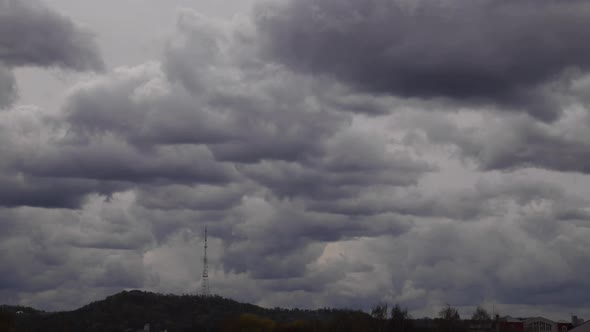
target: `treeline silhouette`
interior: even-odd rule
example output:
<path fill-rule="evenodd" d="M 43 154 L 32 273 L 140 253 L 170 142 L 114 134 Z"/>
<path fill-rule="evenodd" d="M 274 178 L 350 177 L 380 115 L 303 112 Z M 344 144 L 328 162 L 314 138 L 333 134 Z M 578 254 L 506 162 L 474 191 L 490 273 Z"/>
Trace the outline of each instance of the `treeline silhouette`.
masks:
<path fill-rule="evenodd" d="M 144 331 L 144 327 L 149 324 L 149 332 L 197 332 L 321 332 L 326 331 L 361 332 L 461 332 L 467 329 L 466 321 L 461 320 L 456 309 L 448 306 L 441 311 L 437 319 L 412 319 L 407 310 L 397 305 L 390 308 L 385 304 L 378 304 L 368 313 L 359 310 L 337 309 L 329 309 L 309 310 L 276 308 L 268 309 L 216 296 L 174 295 L 165 295 L 139 291 L 126 291 L 69 312 L 48 313 L 25 307 L 5 306 L 0 307 L 0 332 L 46 332 L 50 331 L 69 332 L 117 332 Z M 484 310 L 481 319 L 491 320 Z"/>

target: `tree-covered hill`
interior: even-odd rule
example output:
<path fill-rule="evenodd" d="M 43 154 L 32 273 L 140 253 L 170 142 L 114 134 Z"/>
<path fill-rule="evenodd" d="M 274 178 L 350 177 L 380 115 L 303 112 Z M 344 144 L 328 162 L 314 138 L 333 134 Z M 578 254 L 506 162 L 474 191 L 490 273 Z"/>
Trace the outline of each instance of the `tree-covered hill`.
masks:
<path fill-rule="evenodd" d="M 368 314 L 356 311 L 323 309 L 314 311 L 308 310 L 266 309 L 250 304 L 246 304 L 217 296 L 173 295 L 165 295 L 139 291 L 125 291 L 100 301 L 94 302 L 74 311 L 50 313 L 41 312 L 30 308 L 26 310 L 5 310 L 13 322 L 11 327 L 6 331 L 31 332 L 48 332 L 52 331 L 67 332 L 85 332 L 135 331 L 142 330 L 146 324 L 150 324 L 150 331 L 223 331 L 242 330 L 245 325 L 247 330 L 264 331 L 268 326 L 273 331 L 301 331 L 306 330 L 322 331 L 334 324 L 344 325 L 338 330 L 345 331 L 357 325 L 356 331 L 362 331 L 360 324 L 369 325 L 372 319 Z"/>

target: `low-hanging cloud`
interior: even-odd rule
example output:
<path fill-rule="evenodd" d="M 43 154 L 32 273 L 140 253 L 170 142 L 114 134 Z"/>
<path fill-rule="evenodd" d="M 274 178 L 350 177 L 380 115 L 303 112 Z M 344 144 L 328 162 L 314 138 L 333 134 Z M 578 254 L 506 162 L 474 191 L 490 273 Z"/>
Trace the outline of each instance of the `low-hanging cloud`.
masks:
<path fill-rule="evenodd" d="M 537 122 L 528 117 L 518 116 L 497 117 L 493 119 L 486 116 L 467 126 L 459 126 L 445 117 L 427 118 L 423 117 L 416 121 L 416 125 L 423 130 L 429 141 L 434 144 L 455 146 L 461 159 L 474 161 L 481 170 L 488 171 L 500 170 L 507 171 L 530 168 L 538 168 L 561 172 L 590 173 L 590 146 L 587 133 L 590 122 L 586 109 L 570 109 L 565 112 L 561 120 L 551 125 Z"/>
<path fill-rule="evenodd" d="M 16 80 L 13 73 L 9 69 L 4 66 L 0 64 L 0 109 L 1 109 L 10 105 L 15 101 L 17 94 L 16 84 Z"/>
<path fill-rule="evenodd" d="M 360 218 L 358 212 L 318 211 L 306 206 L 314 200 L 328 202 L 337 199 L 355 200 L 362 191 L 387 186 L 414 186 L 424 174 L 434 171 L 435 167 L 406 151 L 389 152 L 388 138 L 353 124 L 353 111 L 333 104 L 343 90 L 331 88 L 331 82 L 318 82 L 280 67 L 266 65 L 253 58 L 243 38 L 237 30 L 226 31 L 193 12 L 185 10 L 179 23 L 178 42 L 168 46 L 162 60 L 116 70 L 75 85 L 69 92 L 62 111 L 56 114 L 46 114 L 39 110 L 5 112 L 4 148 L 6 158 L 0 164 L 0 170 L 10 179 L 14 173 L 21 173 L 18 189 L 0 195 L 0 206 L 13 207 L 24 206 L 86 210 L 88 202 L 99 200 L 97 194 L 115 201 L 122 190 L 135 193 L 130 214 L 137 214 L 150 223 L 158 246 L 162 246 L 183 229 L 198 229 L 205 224 L 210 226 L 211 236 L 222 240 L 227 249 L 221 269 L 231 275 L 247 275 L 259 280 L 278 280 L 304 277 L 309 271 L 308 266 L 321 256 L 326 242 L 370 234 L 401 234 L 410 228 L 412 222 L 389 215 L 390 211 L 366 211 L 367 218 Z M 70 244 L 76 247 L 101 250 L 121 249 L 142 252 L 141 245 L 113 249 L 120 241 L 108 241 L 97 233 Z M 129 280 L 114 262 L 107 270 Z M 195 57 L 203 48 L 202 40 L 210 41 L 203 56 Z M 53 184 L 59 191 L 47 192 Z M 176 68 L 194 68 L 180 72 Z"/>
<path fill-rule="evenodd" d="M 543 123 L 527 115 L 476 110 L 431 113 L 420 106 L 441 106 L 437 99 L 426 103 L 373 94 L 378 90 L 332 74 L 319 77 L 258 57 L 259 46 L 268 36 L 263 29 L 255 29 L 247 22 L 220 22 L 188 10 L 181 10 L 176 33 L 164 48 L 161 58 L 95 75 L 73 85 L 58 111 L 20 105 L 0 114 L 0 297 L 8 302 L 31 305 L 46 309 L 70 309 L 126 288 L 140 288 L 163 292 L 187 293 L 199 289 L 203 227 L 209 228 L 211 285 L 215 293 L 268 306 L 342 307 L 367 308 L 379 301 L 399 302 L 418 314 L 432 315 L 442 303 L 470 307 L 490 299 L 505 303 L 557 305 L 563 314 L 590 303 L 582 295 L 562 298 L 577 286 L 580 295 L 590 288 L 580 277 L 588 274 L 587 188 L 575 190 L 562 179 L 571 176 L 583 187 L 585 175 L 542 171 L 538 178 L 512 169 L 530 165 L 562 171 L 582 170 L 585 154 L 579 154 L 588 135 L 585 108 L 565 110 L 558 121 Z M 541 93 L 532 86 L 547 84 L 529 78 L 520 80 L 524 92 Z M 343 0 L 329 3 L 347 10 L 378 3 L 349 3 Z M 557 166 L 549 155 L 559 150 L 570 156 Z M 495 92 L 496 103 L 509 104 L 502 93 Z M 415 12 L 431 13 L 430 5 L 422 4 Z M 580 80 L 574 88 L 582 96 L 586 86 Z M 413 91 L 425 99 L 424 87 Z M 387 6 L 382 9 L 385 18 L 391 12 Z M 383 19 L 384 28 L 392 23 Z"/>
<path fill-rule="evenodd" d="M 95 41 L 95 36 L 90 32 L 78 26 L 68 18 L 54 11 L 38 0 L 0 0 L 0 110 L 10 107 L 18 98 L 18 91 L 15 78 L 12 69 L 18 67 L 58 67 L 64 69 L 81 71 L 86 70 L 102 71 L 105 66 Z"/>
<path fill-rule="evenodd" d="M 0 0 L 0 62 L 12 67 L 19 66 L 33 66 L 48 67 L 53 66 L 77 70 L 101 70 L 104 66 L 91 33 L 78 27 L 68 18 L 46 7 L 42 2 L 35 0 Z"/>
<path fill-rule="evenodd" d="M 590 5 L 585 1 L 508 1 L 498 0 L 454 1 L 326 0 L 294 0 L 283 3 L 270 3 L 257 8 L 257 26 L 263 41 L 262 52 L 296 70 L 319 75 L 328 75 L 368 92 L 423 99 L 442 98 L 468 105 L 496 105 L 502 109 L 525 112 L 545 121 L 557 119 L 562 110 L 554 92 L 563 89 L 561 82 L 576 71 L 587 71 L 590 67 L 590 48 L 585 41 L 586 32 L 590 29 Z"/>

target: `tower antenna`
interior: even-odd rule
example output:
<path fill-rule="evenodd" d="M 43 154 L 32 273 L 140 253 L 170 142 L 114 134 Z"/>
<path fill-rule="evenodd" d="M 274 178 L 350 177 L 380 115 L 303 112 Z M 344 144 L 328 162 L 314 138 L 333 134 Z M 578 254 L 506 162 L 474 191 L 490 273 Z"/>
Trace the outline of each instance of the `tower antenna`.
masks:
<path fill-rule="evenodd" d="M 208 268 L 207 249 L 208 245 L 207 244 L 207 228 L 205 228 L 204 245 L 203 266 L 201 285 L 202 289 L 201 290 L 201 295 L 204 296 L 210 296 L 210 292 L 208 276 Z"/>

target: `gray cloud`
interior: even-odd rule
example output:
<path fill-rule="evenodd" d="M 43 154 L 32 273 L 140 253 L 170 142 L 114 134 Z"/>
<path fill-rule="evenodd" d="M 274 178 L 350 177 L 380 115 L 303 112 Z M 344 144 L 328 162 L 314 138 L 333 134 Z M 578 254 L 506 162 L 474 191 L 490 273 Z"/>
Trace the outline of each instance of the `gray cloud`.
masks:
<path fill-rule="evenodd" d="M 194 210 L 207 211 L 211 210 L 216 211 L 222 211 L 230 208 L 238 204 L 244 195 L 251 191 L 251 186 L 236 184 L 219 186 L 202 184 L 193 186 L 177 184 L 168 186 L 144 186 L 139 189 L 138 194 L 138 201 L 142 206 L 153 209 L 171 210 L 184 208 Z"/>
<path fill-rule="evenodd" d="M 37 66 L 46 67 L 55 66 L 77 70 L 84 70 L 88 69 L 99 70 L 104 67 L 91 33 L 79 28 L 69 19 L 46 7 L 43 3 L 33 0 L 1 0 L 0 5 L 0 62 L 10 66 Z"/>
<path fill-rule="evenodd" d="M 17 99 L 17 87 L 12 68 L 28 66 L 49 67 L 57 67 L 75 70 L 103 70 L 104 66 L 92 33 L 77 26 L 68 18 L 52 10 L 37 0 L 0 0 L 0 110 L 10 107 Z"/>
<path fill-rule="evenodd" d="M 294 69 L 321 75 L 326 74 L 345 81 L 365 91 L 390 94 L 403 97 L 429 99 L 441 97 L 470 105 L 485 104 L 496 104 L 503 108 L 522 110 L 542 120 L 555 120 L 561 112 L 561 106 L 547 89 L 561 89 L 556 84 L 572 70 L 587 71 L 590 48 L 585 46 L 585 34 L 589 28 L 590 6 L 584 1 L 555 2 L 550 0 L 509 2 L 500 0 L 462 1 L 422 1 L 414 2 L 375 0 L 368 1 L 306 0 L 272 3 L 258 7 L 256 21 L 263 40 L 263 52 Z"/>
<path fill-rule="evenodd" d="M 234 181 L 238 175 L 234 167 L 229 164 L 217 163 L 207 148 L 199 146 L 160 146 L 147 149 L 141 149 L 120 140 L 114 135 L 96 136 L 90 138 L 72 133 L 68 134 L 66 128 L 57 117 L 36 109 L 19 108 L 1 114 L 0 137 L 4 140 L 0 147 L 3 157 L 0 163 L 0 180 L 3 184 L 1 192 L 0 206 L 43 206 L 76 208 L 83 202 L 87 194 L 96 193 L 108 195 L 144 183 L 159 184 L 182 183 L 186 184 L 195 183 L 221 184 Z"/>
<path fill-rule="evenodd" d="M 530 100 L 518 99 L 548 92 L 549 72 L 559 75 L 573 58 L 567 58 L 537 76 L 529 75 L 535 64 L 523 66 L 512 95 L 489 84 L 462 94 L 448 92 L 465 84 L 462 80 L 437 91 L 455 101 L 409 101 L 373 93 L 430 98 L 437 96 L 429 85 L 398 91 L 378 79 L 374 86 L 347 72 L 334 72 L 330 63 L 319 77 L 290 69 L 257 56 L 262 38 L 269 37 L 262 22 L 258 31 L 246 22 L 220 22 L 182 9 L 175 36 L 167 44 L 160 60 L 117 69 L 76 82 L 68 92 L 60 111 L 20 106 L 0 113 L 0 295 L 6 301 L 55 309 L 70 309 L 127 287 L 181 293 L 198 290 L 203 226 L 209 227 L 211 284 L 215 293 L 269 306 L 342 306 L 366 309 L 380 300 L 408 305 L 416 315 L 434 315 L 437 307 L 447 302 L 467 310 L 483 301 L 525 305 L 537 303 L 540 310 L 553 303 L 564 314 L 588 304 L 582 296 L 589 285 L 577 276 L 587 275 L 588 220 L 586 175 L 548 172 L 535 176 L 529 166 L 585 173 L 584 148 L 588 137 L 584 78 L 573 82 L 575 97 L 557 121 L 541 123 L 526 115 L 472 110 L 432 113 L 417 107 L 455 109 L 456 100 L 531 106 Z M 317 17 L 344 31 L 357 23 L 383 38 L 366 39 L 370 51 L 377 39 L 386 40 L 396 33 L 371 27 L 371 21 L 391 29 L 391 8 L 380 10 L 383 19 L 361 20 L 371 11 L 358 11 L 360 22 L 335 20 L 327 11 Z M 464 10 L 472 15 L 479 5 L 493 7 L 492 14 L 482 13 L 484 34 L 495 32 L 489 17 L 505 18 L 500 10 L 527 6 L 487 1 Z M 382 65 L 386 61 L 355 46 L 349 53 L 335 54 L 334 63 L 354 64 L 362 54 Z M 406 14 L 426 22 L 413 34 L 429 33 L 432 6 L 424 4 Z M 344 15 L 357 5 L 365 9 L 376 3 L 332 2 L 317 3 L 320 10 L 339 7 Z M 492 61 L 491 76 L 521 61 L 508 46 L 510 56 Z M 544 2 L 541 11 L 554 18 L 582 3 L 574 1 L 559 10 Z M 487 60 L 477 48 L 467 74 Z M 442 20 L 441 36 L 459 27 Z M 273 20 L 304 17 L 304 9 Z M 295 9 L 313 3 L 305 0 L 288 8 Z M 362 32 L 350 34 L 352 43 L 361 39 Z M 549 156 L 561 153 L 567 158 L 557 162 Z M 443 53 L 450 48 L 435 40 Z M 467 58 L 464 46 L 456 49 Z M 494 42 L 489 52 L 498 52 Z M 450 57 L 440 57 L 439 66 Z"/>
<path fill-rule="evenodd" d="M 324 195 L 354 197 L 356 188 L 377 185 L 414 185 L 423 173 L 433 171 L 432 166 L 404 153 L 388 153 L 383 137 L 374 137 L 379 143 L 372 142 L 361 133 L 338 134 L 351 126 L 350 109 L 339 109 L 332 103 L 343 90 L 331 88 L 330 83 L 314 81 L 296 74 L 254 61 L 243 36 L 187 10 L 179 21 L 179 38 L 167 48 L 162 66 L 155 62 L 129 68 L 124 68 L 73 88 L 66 103 L 63 120 L 69 124 L 68 135 L 58 140 L 58 146 L 49 148 L 32 159 L 20 163 L 17 167 L 37 176 L 79 177 L 88 179 L 186 185 L 192 179 L 194 184 L 220 184 L 235 181 L 251 180 L 278 195 L 319 199 Z M 168 203 L 158 203 L 156 199 L 164 199 L 155 185 L 150 191 L 154 199 L 140 198 L 145 205 L 172 208 Z M 77 163 L 61 163 L 66 155 L 77 159 Z M 321 91 L 322 84 L 328 84 L 328 92 Z M 177 68 L 193 68 L 197 71 L 186 70 L 178 71 Z M 196 206 L 215 206 L 211 203 Z M 198 85 L 195 80 L 208 83 Z M 222 52 L 228 49 L 236 52 Z"/>
<path fill-rule="evenodd" d="M 18 167 L 30 174 L 47 177 L 77 178 L 137 183 L 148 182 L 175 182 L 226 183 L 231 181 L 236 175 L 232 165 L 216 163 L 207 149 L 198 146 L 184 147 L 163 147 L 150 151 L 140 151 L 118 143 L 116 140 L 106 138 L 102 140 L 98 140 L 89 145 L 58 146 L 54 151 L 41 152 Z M 68 162 L 66 157 L 73 158 L 76 162 Z"/>
<path fill-rule="evenodd" d="M 434 144 L 451 145 L 458 147 L 458 155 L 467 160 L 474 160 L 482 170 L 501 170 L 508 171 L 526 168 L 540 168 L 562 172 L 575 172 L 588 174 L 590 170 L 588 159 L 590 155 L 590 147 L 587 132 L 590 122 L 584 109 L 570 109 L 564 113 L 562 120 L 552 125 L 537 122 L 527 117 L 517 116 L 497 117 L 491 120 L 488 115 L 468 126 L 459 126 L 451 120 L 438 117 L 427 118 L 423 117 L 411 121 L 423 130 L 429 141 Z"/>
<path fill-rule="evenodd" d="M 405 187 L 415 185 L 424 174 L 434 171 L 435 167 L 426 162 L 412 156 L 408 153 L 402 152 L 393 153 L 387 151 L 388 143 L 382 136 L 365 132 L 356 132 L 354 128 L 342 128 L 338 133 L 324 141 L 320 146 L 321 152 L 316 157 L 300 160 L 296 162 L 272 162 L 266 161 L 258 164 L 243 166 L 240 170 L 250 178 L 267 187 L 279 197 L 286 198 L 301 198 L 306 201 L 315 202 L 329 201 L 348 198 L 355 200 L 361 195 L 364 189 L 370 190 L 374 188 L 389 187 Z"/>
<path fill-rule="evenodd" d="M 16 99 L 17 95 L 16 80 L 13 74 L 10 69 L 1 64 L 0 65 L 0 109 L 11 105 Z"/>
<path fill-rule="evenodd" d="M 11 207 L 25 206 L 63 208 L 61 207 L 76 209 L 83 203 L 85 196 L 91 193 L 98 193 L 109 195 L 125 188 L 124 184 L 118 183 L 103 183 L 94 180 L 72 179 L 68 179 L 49 177 L 43 177 L 25 176 L 14 173 L 9 173 L 0 175 L 0 206 Z M 59 190 L 59 195 L 55 194 L 56 190 Z"/>
<path fill-rule="evenodd" d="M 238 138 L 232 129 L 239 126 L 231 117 L 225 115 L 223 111 L 214 109 L 204 101 L 193 97 L 182 88 L 169 82 L 158 63 L 153 62 L 130 68 L 122 68 L 110 74 L 74 88 L 65 105 L 67 119 L 76 135 L 90 139 L 96 135 L 113 134 L 138 146 L 149 146 L 157 144 L 177 145 L 221 142 Z"/>
<path fill-rule="evenodd" d="M 493 206 L 493 211 L 478 216 L 466 224 L 431 216 L 415 221 L 423 227 L 416 227 L 394 239 L 366 239 L 373 244 L 365 257 L 384 257 L 390 255 L 388 271 L 396 271 L 390 274 L 393 301 L 414 301 L 415 296 L 427 298 L 431 306 L 439 306 L 449 302 L 459 306 L 467 306 L 490 299 L 499 303 L 533 304 L 539 307 L 554 305 L 576 308 L 587 306 L 587 301 L 579 297 L 569 298 L 557 294 L 569 294 L 569 289 L 585 289 L 590 285 L 573 276 L 571 271 L 586 271 L 586 267 L 575 242 L 586 232 L 587 215 L 571 219 L 567 216 L 585 210 L 587 201 L 569 197 L 556 186 L 534 183 L 524 184 L 518 181 L 477 187 L 471 194 Z M 506 199 L 504 195 L 514 195 L 525 199 Z M 459 203 L 464 199 L 457 195 L 452 201 Z M 405 289 L 410 281 L 411 291 Z"/>
<path fill-rule="evenodd" d="M 557 186 L 515 180 L 479 185 L 471 191 L 449 197 L 447 206 L 460 206 L 467 197 L 474 197 L 474 205 L 490 204 L 493 209 L 486 209 L 464 225 L 437 213 L 410 219 L 413 223 L 405 224 L 398 216 L 390 219 L 366 218 L 355 220 L 345 216 L 305 212 L 295 203 L 255 197 L 244 199 L 219 221 L 208 221 L 211 233 L 211 274 L 215 289 L 220 292 L 271 306 L 284 305 L 322 306 L 327 305 L 359 306 L 359 297 L 367 307 L 379 299 L 400 302 L 418 311 L 447 302 L 463 307 L 492 297 L 501 303 L 557 304 L 570 309 L 585 305 L 586 300 L 580 297 L 560 298 L 569 289 L 586 289 L 587 285 L 574 276 L 585 271 L 586 252 L 577 244 L 583 242 L 588 214 L 583 212 L 587 202 L 567 195 Z M 38 210 L 34 209 L 5 210 L 3 214 L 4 244 L 19 248 L 16 243 L 32 236 L 39 249 L 29 259 L 39 265 L 19 265 L 17 273 L 31 273 L 34 266 L 45 269 L 37 278 L 9 279 L 15 274 L 6 274 L 2 281 L 6 289 L 19 289 L 21 295 L 33 303 L 59 305 L 57 297 L 41 298 L 42 291 L 66 280 L 66 286 L 95 292 L 93 296 L 100 296 L 119 287 L 140 287 L 146 285 L 155 290 L 183 292 L 197 288 L 200 265 L 194 257 L 199 255 L 202 224 L 194 221 L 205 217 L 186 213 L 184 209 L 160 211 L 135 207 L 133 194 L 116 195 L 108 202 L 97 196 L 92 197 L 80 212 Z M 170 219 L 183 220 L 155 244 L 151 236 L 155 226 Z M 28 236 L 26 231 L 41 218 L 46 219 L 43 227 Z M 57 272 L 80 273 L 75 280 Z M 255 287 L 255 293 L 239 291 L 242 287 Z M 362 286 L 357 283 L 370 277 L 373 282 Z M 304 301 L 313 294 L 313 305 Z M 1 258 L 11 266 L 16 266 L 7 258 Z M 377 226 L 382 221 L 388 228 Z"/>
<path fill-rule="evenodd" d="M 139 220 L 134 219 L 129 213 L 128 195 L 116 195 L 111 202 L 106 202 L 103 198 L 96 196 L 89 200 L 81 211 L 58 209 L 22 208 L 2 209 L 0 246 L 3 250 L 0 256 L 2 275 L 0 279 L 0 290 L 5 301 L 26 303 L 30 305 L 49 304 L 54 308 L 78 306 L 80 300 L 68 290 L 75 289 L 83 292 L 77 295 L 85 298 L 83 302 L 109 294 L 122 287 L 140 287 L 144 279 L 142 255 L 135 250 L 144 245 L 151 243 L 152 239 Z M 115 238 L 119 239 L 127 248 L 114 244 Z M 82 241 L 90 245 L 91 240 L 92 246 L 81 246 Z"/>
<path fill-rule="evenodd" d="M 20 206 L 59 207 L 76 208 L 82 204 L 86 195 L 94 192 L 109 195 L 114 192 L 122 190 L 126 187 L 124 181 L 102 181 L 88 177 L 72 176 L 65 177 L 60 175 L 58 171 L 52 173 L 46 170 L 48 166 L 59 162 L 55 159 L 51 160 L 51 156 L 57 156 L 56 148 L 53 144 L 63 131 L 62 125 L 50 114 L 34 107 L 17 107 L 0 114 L 0 153 L 3 157 L 0 161 L 0 206 L 16 207 Z M 60 162 L 67 168 L 76 167 L 71 163 L 67 162 L 68 158 L 63 157 L 67 159 Z"/>
<path fill-rule="evenodd" d="M 321 256 L 327 242 L 371 234 L 401 234 L 411 228 L 411 221 L 384 211 L 371 211 L 365 220 L 355 212 L 314 211 L 305 205 L 314 200 L 328 202 L 335 198 L 357 199 L 363 189 L 387 186 L 414 186 L 425 173 L 434 171 L 435 167 L 406 151 L 390 152 L 387 140 L 383 135 L 371 135 L 354 124 L 351 105 L 359 98 L 365 106 L 373 104 L 371 96 L 358 96 L 341 104 L 333 103 L 348 90 L 255 61 L 243 39 L 189 11 L 184 13 L 179 28 L 179 42 L 169 46 L 162 61 L 117 70 L 79 83 L 69 91 L 62 113 L 51 114 L 35 109 L 6 112 L 3 149 L 6 158 L 0 162 L 0 169 L 17 189 L 0 197 L 4 206 L 58 207 L 94 211 L 96 223 L 103 224 L 98 230 L 84 227 L 84 232 L 69 232 L 64 235 L 65 250 L 129 251 L 133 253 L 168 252 L 178 248 L 165 249 L 172 239 L 187 230 L 199 231 L 203 225 L 209 225 L 212 238 L 219 238 L 226 254 L 218 258 L 219 270 L 231 275 L 244 275 L 253 280 L 269 280 L 268 287 L 276 289 L 281 280 L 295 280 L 287 288 L 312 289 L 301 281 L 310 271 L 308 267 Z M 161 273 L 141 272 L 142 266 L 125 260 L 113 262 L 99 261 L 100 270 L 79 282 L 88 282 L 96 287 L 132 287 L 143 282 L 160 288 Z M 107 217 L 90 209 L 99 194 L 117 203 L 119 191 L 133 191 L 131 218 L 116 218 L 119 228 Z M 128 235 L 138 229 L 134 219 L 148 221 L 154 240 L 146 249 L 147 238 Z M 334 278 L 320 271 L 314 271 L 327 283 Z M 15 186 L 13 175 L 19 172 L 23 180 Z M 203 39 L 210 42 L 201 57 L 193 56 L 203 51 Z M 51 185 L 62 190 L 50 192 Z M 109 231 L 118 235 L 104 237 Z"/>

